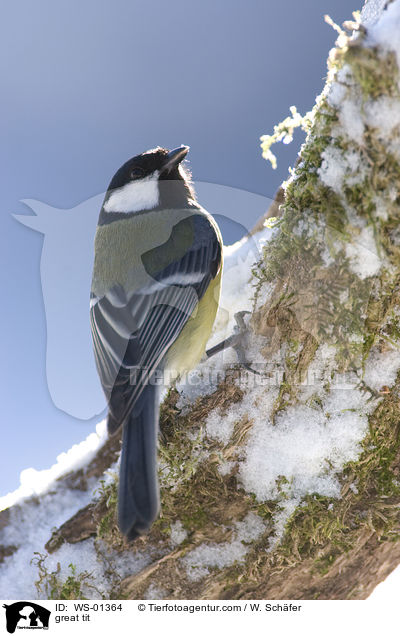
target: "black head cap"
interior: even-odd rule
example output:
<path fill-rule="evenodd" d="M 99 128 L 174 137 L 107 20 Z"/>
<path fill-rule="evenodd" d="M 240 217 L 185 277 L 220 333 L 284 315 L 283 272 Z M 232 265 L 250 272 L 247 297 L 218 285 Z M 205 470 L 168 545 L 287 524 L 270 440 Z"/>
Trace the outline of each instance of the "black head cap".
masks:
<path fill-rule="evenodd" d="M 158 171 L 160 180 L 166 180 L 183 179 L 179 166 L 181 162 L 186 156 L 189 150 L 189 146 L 182 146 L 169 152 L 166 148 L 159 147 L 149 150 L 130 159 L 120 167 L 112 179 L 107 190 L 112 190 L 122 187 L 130 182 L 148 177 Z"/>
<path fill-rule="evenodd" d="M 131 184 L 147 179 L 157 179 L 158 197 L 157 209 L 173 208 L 192 206 L 195 196 L 190 184 L 190 173 L 180 165 L 189 151 L 189 146 L 182 146 L 170 151 L 165 148 L 158 147 L 145 152 L 130 159 L 116 172 L 109 185 L 103 206 L 107 207 L 106 203 L 115 191 Z M 108 222 L 112 219 L 103 218 L 104 214 L 102 209 L 101 222 Z"/>

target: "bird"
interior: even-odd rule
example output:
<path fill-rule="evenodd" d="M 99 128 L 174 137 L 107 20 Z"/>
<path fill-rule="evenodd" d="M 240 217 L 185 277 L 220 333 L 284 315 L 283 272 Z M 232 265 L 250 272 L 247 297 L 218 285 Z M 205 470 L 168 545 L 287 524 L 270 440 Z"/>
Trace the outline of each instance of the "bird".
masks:
<path fill-rule="evenodd" d="M 172 150 L 158 146 L 131 158 L 121 166 L 110 181 L 100 212 L 94 242 L 94 260 L 90 301 L 90 319 L 95 362 L 108 407 L 107 422 L 108 435 L 114 435 L 122 426 L 122 440 L 118 492 L 118 524 L 121 532 L 129 542 L 147 533 L 160 511 L 157 450 L 161 388 L 163 377 L 178 377 L 192 369 L 203 356 L 218 309 L 223 264 L 222 237 L 215 218 L 198 203 L 188 168 L 183 164 L 190 147 L 183 145 Z"/>

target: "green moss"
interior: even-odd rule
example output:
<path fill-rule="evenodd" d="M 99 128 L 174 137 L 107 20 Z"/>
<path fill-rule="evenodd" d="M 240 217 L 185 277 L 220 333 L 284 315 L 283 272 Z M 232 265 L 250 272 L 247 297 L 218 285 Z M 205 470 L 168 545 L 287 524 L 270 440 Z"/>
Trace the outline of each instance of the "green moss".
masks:
<path fill-rule="evenodd" d="M 97 527 L 97 536 L 104 541 L 110 546 L 116 548 L 121 547 L 123 540 L 122 536 L 119 531 L 117 523 L 118 484 L 118 475 L 115 473 L 112 480 L 107 485 L 104 480 L 100 480 L 100 486 L 97 492 L 99 498 L 96 507 L 97 510 L 103 512 L 99 516 Z"/>
<path fill-rule="evenodd" d="M 361 88 L 364 99 L 377 98 L 383 95 L 394 96 L 399 96 L 398 79 L 398 70 L 395 52 L 384 53 L 377 48 L 367 48 L 360 43 L 349 47 L 344 56 L 344 61 L 350 65 L 356 82 Z"/>
<path fill-rule="evenodd" d="M 257 513 L 260 517 L 267 521 L 271 521 L 271 529 L 274 517 L 274 516 L 279 509 L 279 505 L 277 501 L 264 502 L 261 504 L 254 498 L 254 506 L 253 511 Z"/>
<path fill-rule="evenodd" d="M 62 575 L 61 566 L 58 562 L 55 571 L 48 571 L 46 564 L 47 555 L 43 555 L 37 552 L 30 563 L 38 567 L 39 575 L 38 579 L 35 583 L 39 598 L 46 598 L 50 600 L 64 600 L 87 599 L 87 592 L 96 592 L 96 598 L 103 598 L 101 593 L 94 584 L 94 578 L 92 574 L 86 571 L 78 573 L 75 565 L 71 563 L 68 567 L 70 572 L 66 577 Z"/>

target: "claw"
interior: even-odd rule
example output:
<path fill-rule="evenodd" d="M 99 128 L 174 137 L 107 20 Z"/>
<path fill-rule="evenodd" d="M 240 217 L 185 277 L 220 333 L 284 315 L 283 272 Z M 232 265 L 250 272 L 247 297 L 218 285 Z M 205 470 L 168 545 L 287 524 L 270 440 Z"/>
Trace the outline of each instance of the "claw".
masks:
<path fill-rule="evenodd" d="M 234 328 L 234 334 L 225 340 L 206 351 L 206 356 L 209 358 L 217 353 L 227 348 L 233 348 L 237 355 L 239 364 L 251 372 L 257 375 L 263 375 L 258 371 L 254 370 L 246 360 L 245 349 L 243 342 L 245 335 L 248 330 L 243 317 L 247 314 L 251 314 L 250 311 L 243 310 L 234 314 L 234 318 L 236 322 L 236 326 Z"/>
<path fill-rule="evenodd" d="M 243 311 L 237 312 L 234 314 L 234 318 L 238 326 L 235 328 L 240 330 L 240 332 L 247 331 L 247 327 L 244 320 L 244 316 L 249 314 L 250 316 L 251 312 L 246 310 L 241 310 Z"/>

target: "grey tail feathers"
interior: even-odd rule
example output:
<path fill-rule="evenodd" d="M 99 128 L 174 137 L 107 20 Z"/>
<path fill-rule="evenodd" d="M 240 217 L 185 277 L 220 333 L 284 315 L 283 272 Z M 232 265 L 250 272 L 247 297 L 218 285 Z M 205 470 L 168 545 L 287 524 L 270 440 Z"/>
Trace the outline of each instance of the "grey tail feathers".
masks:
<path fill-rule="evenodd" d="M 145 388 L 140 412 L 134 412 L 124 424 L 118 498 L 118 516 L 119 528 L 129 541 L 147 532 L 158 514 L 159 510 L 159 494 L 157 456 L 157 443 L 159 419 L 159 387 L 148 384 Z"/>

